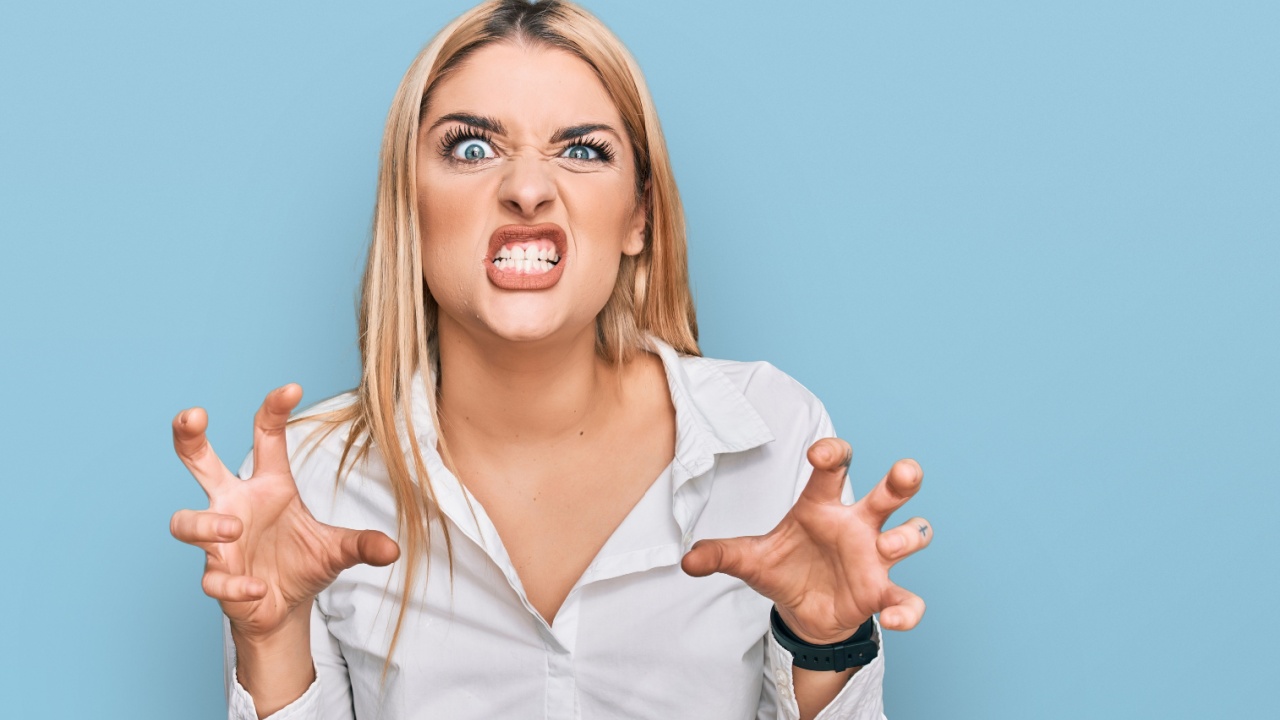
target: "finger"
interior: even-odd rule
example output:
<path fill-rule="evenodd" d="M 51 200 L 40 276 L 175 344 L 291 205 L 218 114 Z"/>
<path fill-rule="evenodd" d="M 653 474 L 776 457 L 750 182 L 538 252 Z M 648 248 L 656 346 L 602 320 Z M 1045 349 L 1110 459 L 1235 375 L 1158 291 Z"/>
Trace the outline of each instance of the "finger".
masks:
<path fill-rule="evenodd" d="M 172 516 L 170 526 L 171 534 L 182 542 L 194 545 L 204 545 L 212 543 L 233 541 L 239 537 L 243 530 L 243 523 L 238 517 L 207 511 L 197 511 L 185 509 L 178 511 Z"/>
<path fill-rule="evenodd" d="M 266 593 L 266 584 L 258 578 L 244 575 L 235 575 L 219 570 L 207 569 L 202 579 L 202 588 L 207 595 L 219 600 L 234 602 L 241 602 L 262 599 Z"/>
<path fill-rule="evenodd" d="M 700 577 L 720 572 L 743 580 L 749 584 L 753 583 L 755 573 L 758 567 L 757 550 L 758 537 L 740 537 L 727 539 L 707 539 L 696 542 L 682 560 L 681 567 L 689 576 Z"/>
<path fill-rule="evenodd" d="M 913 460 L 907 459 L 898 461 L 875 487 L 857 503 L 867 517 L 875 523 L 877 527 L 882 527 L 892 513 L 918 492 L 923 476 L 922 468 Z"/>
<path fill-rule="evenodd" d="M 208 420 L 207 415 L 203 409 L 198 407 L 185 410 L 177 415 L 173 422 L 173 437 L 175 449 L 179 457 L 207 494 L 211 496 L 219 486 L 229 478 L 231 474 L 213 450 L 205 434 Z"/>
<path fill-rule="evenodd" d="M 388 536 L 382 532 L 371 530 L 358 531 L 342 529 L 339 543 L 341 564 L 344 569 L 361 563 L 376 566 L 386 566 L 398 559 L 400 552 L 398 545 Z"/>
<path fill-rule="evenodd" d="M 286 474 L 290 472 L 285 433 L 287 421 L 292 410 L 296 407 L 302 396 L 302 389 L 297 383 L 291 383 L 269 392 L 255 415 L 253 455 L 254 469 L 255 474 L 261 471 Z"/>
<path fill-rule="evenodd" d="M 814 469 L 801 496 L 815 502 L 825 503 L 840 502 L 852 457 L 852 447 L 846 442 L 838 438 L 825 438 L 817 441 L 808 449 L 807 458 Z"/>
<path fill-rule="evenodd" d="M 933 537 L 933 527 L 923 518 L 916 517 L 889 531 L 882 533 L 877 540 L 877 548 L 884 559 L 892 562 L 896 562 L 928 546 Z"/>
<path fill-rule="evenodd" d="M 913 629 L 921 620 L 925 611 L 925 603 L 920 597 L 896 585 L 890 588 L 883 599 L 887 601 L 887 605 L 880 613 L 880 623 L 884 628 L 899 631 L 905 631 Z"/>

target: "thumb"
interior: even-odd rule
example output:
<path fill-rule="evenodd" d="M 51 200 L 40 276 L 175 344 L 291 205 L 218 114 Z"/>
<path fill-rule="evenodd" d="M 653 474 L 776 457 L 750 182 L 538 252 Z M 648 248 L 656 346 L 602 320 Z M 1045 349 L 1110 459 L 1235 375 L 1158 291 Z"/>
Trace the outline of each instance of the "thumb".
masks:
<path fill-rule="evenodd" d="M 400 549 L 392 539 L 380 531 L 370 530 L 359 531 L 346 529 L 340 529 L 341 536 L 339 544 L 341 565 L 345 569 L 361 563 L 377 566 L 389 565 L 399 557 Z"/>
<path fill-rule="evenodd" d="M 724 573 L 751 583 L 758 564 L 755 560 L 754 546 L 758 538 L 754 537 L 741 537 L 726 539 L 706 539 L 696 542 L 682 560 L 681 567 L 689 576 L 700 577 L 719 572 Z"/>

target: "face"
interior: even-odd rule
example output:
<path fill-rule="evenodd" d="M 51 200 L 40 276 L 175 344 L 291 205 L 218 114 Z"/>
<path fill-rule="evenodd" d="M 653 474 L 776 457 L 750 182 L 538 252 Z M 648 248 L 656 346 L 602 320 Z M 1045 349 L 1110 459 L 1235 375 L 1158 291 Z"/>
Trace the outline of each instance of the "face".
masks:
<path fill-rule="evenodd" d="M 479 49 L 434 89 L 418 137 L 416 181 L 424 280 L 439 309 L 440 333 L 461 331 L 485 340 L 531 341 L 577 337 L 594 326 L 596 316 L 611 296 L 622 255 L 637 255 L 643 248 L 645 208 L 635 197 L 635 170 L 632 148 L 618 112 L 591 66 L 564 50 L 499 43 Z"/>

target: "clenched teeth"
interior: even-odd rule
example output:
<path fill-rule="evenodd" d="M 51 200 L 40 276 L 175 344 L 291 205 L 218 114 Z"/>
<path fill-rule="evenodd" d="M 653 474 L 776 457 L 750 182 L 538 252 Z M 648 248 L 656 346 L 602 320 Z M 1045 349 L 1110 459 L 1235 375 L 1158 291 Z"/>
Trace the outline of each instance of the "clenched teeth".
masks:
<path fill-rule="evenodd" d="M 501 248 L 493 260 L 495 267 L 501 270 L 517 272 L 527 274 L 537 274 L 549 272 L 560 260 L 557 250 L 553 248 L 541 248 L 518 245 L 514 247 L 506 246 Z"/>

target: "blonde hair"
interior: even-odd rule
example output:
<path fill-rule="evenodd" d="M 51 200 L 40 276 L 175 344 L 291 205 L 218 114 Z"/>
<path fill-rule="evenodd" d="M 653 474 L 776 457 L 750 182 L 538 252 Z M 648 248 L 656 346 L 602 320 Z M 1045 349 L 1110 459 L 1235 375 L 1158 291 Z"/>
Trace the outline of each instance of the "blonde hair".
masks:
<path fill-rule="evenodd" d="M 412 592 L 419 557 L 430 557 L 430 521 L 441 520 L 452 579 L 453 575 L 452 537 L 437 505 L 414 426 L 410 396 L 415 374 L 424 372 L 431 422 L 440 436 L 437 402 L 438 351 L 435 335 L 437 307 L 423 283 L 417 214 L 415 156 L 423 114 L 433 90 L 479 48 L 503 41 L 555 47 L 575 54 L 593 68 L 619 111 L 635 155 L 637 202 L 647 202 L 644 250 L 636 257 L 623 255 L 614 291 L 597 318 L 597 353 L 606 360 L 622 364 L 643 346 L 645 334 L 652 334 L 685 354 L 699 354 L 694 308 L 688 280 L 684 214 L 656 111 L 640 69 L 620 40 L 599 20 L 572 2 L 557 0 L 530 3 L 525 0 L 489 0 L 469 10 L 444 27 L 413 60 L 397 90 L 387 119 L 381 150 L 371 244 L 363 279 L 358 321 L 362 376 L 352 405 L 307 417 L 328 433 L 349 422 L 350 428 L 339 464 L 339 483 L 348 460 L 354 466 L 375 446 L 385 461 L 396 504 L 403 558 L 405 598 Z M 384 680 L 409 604 L 402 602 L 383 670 Z M 367 434 L 370 439 L 352 455 L 356 441 Z"/>

